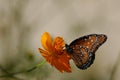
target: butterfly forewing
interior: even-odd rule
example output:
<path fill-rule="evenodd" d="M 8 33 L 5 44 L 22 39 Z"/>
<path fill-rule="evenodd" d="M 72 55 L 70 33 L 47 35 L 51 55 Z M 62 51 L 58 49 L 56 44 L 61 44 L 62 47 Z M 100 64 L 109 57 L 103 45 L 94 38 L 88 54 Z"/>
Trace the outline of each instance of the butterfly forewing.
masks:
<path fill-rule="evenodd" d="M 81 69 L 85 69 L 89 67 L 93 62 L 95 58 L 95 52 L 100 46 L 101 45 L 106 41 L 107 37 L 105 35 L 101 34 L 89 34 L 91 35 L 84 36 L 77 39 L 72 42 L 71 43 L 70 45 L 66 45 L 66 49 L 68 53 L 71 57 L 75 63 L 77 67 Z"/>
<path fill-rule="evenodd" d="M 96 35 L 96 42 L 94 42 L 94 43 L 91 47 L 90 49 L 91 53 L 95 53 L 96 50 L 107 40 L 107 36 L 105 35 L 101 35 L 103 34 L 99 35 Z"/>

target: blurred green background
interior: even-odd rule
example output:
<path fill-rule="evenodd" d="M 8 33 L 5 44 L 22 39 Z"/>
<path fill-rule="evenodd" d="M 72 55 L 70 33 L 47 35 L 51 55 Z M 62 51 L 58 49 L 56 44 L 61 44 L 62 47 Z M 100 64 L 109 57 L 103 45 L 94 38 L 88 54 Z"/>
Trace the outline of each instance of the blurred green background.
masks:
<path fill-rule="evenodd" d="M 96 53 L 96 58 L 93 65 L 89 68 L 86 70 L 81 70 L 76 67 L 73 62 L 74 61 L 70 61 L 72 69 L 72 73 L 61 73 L 53 67 L 47 63 L 43 66 L 31 72 L 27 73 L 19 74 L 14 76 L 8 77 L 0 77 L 0 80 L 119 80 L 120 78 L 119 74 L 120 72 L 120 65 L 119 67 L 120 61 L 119 57 L 120 51 L 120 0 L 0 0 L 0 75 L 5 75 L 3 74 L 11 73 L 28 69 L 35 66 L 37 64 L 44 60 L 44 59 L 40 54 L 38 50 L 39 47 L 42 47 L 40 42 L 40 38 L 42 34 L 46 31 L 50 33 L 53 37 L 58 36 L 62 36 L 68 45 L 72 40 L 73 40 L 81 36 L 93 33 L 100 33 L 105 34 L 109 37 L 108 38 L 107 42 L 102 46 L 99 49 Z"/>

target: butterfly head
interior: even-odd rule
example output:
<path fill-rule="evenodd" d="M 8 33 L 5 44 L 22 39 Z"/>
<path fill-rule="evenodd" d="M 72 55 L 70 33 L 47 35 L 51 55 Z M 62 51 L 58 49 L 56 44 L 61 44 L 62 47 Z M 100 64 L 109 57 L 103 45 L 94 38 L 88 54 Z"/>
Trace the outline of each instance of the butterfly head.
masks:
<path fill-rule="evenodd" d="M 71 53 L 73 49 L 71 48 L 70 47 L 68 44 L 65 44 L 66 51 L 67 51 L 69 55 Z"/>

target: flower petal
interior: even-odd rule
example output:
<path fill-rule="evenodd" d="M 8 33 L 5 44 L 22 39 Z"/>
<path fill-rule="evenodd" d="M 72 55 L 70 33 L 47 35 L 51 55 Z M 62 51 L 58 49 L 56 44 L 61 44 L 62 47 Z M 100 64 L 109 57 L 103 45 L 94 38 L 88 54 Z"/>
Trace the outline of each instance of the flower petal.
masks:
<path fill-rule="evenodd" d="M 38 48 L 39 52 L 41 53 L 44 58 L 47 58 L 45 57 L 49 55 L 49 53 L 48 52 L 40 48 Z"/>
<path fill-rule="evenodd" d="M 65 44 L 63 38 L 59 37 L 57 37 L 54 39 L 53 46 L 55 48 L 55 52 L 59 54 L 61 54 L 63 50 L 63 48 Z"/>
<path fill-rule="evenodd" d="M 51 65 L 55 66 L 60 72 L 71 72 L 71 68 L 69 63 L 69 59 L 70 59 L 66 53 L 63 53 L 63 54 L 56 57 L 51 57 L 53 58 L 53 62 L 52 60 Z"/>
<path fill-rule="evenodd" d="M 41 40 L 41 42 L 44 49 L 51 52 L 52 48 L 52 39 L 49 33 L 47 32 L 46 32 L 42 35 Z"/>
<path fill-rule="evenodd" d="M 57 68 L 60 72 L 71 72 L 71 68 L 69 63 L 70 57 L 71 56 L 68 56 L 64 51 L 62 55 L 55 56 L 53 55 L 49 55 L 48 56 L 49 52 L 45 51 L 40 48 L 38 48 L 43 57 L 45 58 L 47 62 L 48 62 L 53 66 Z"/>

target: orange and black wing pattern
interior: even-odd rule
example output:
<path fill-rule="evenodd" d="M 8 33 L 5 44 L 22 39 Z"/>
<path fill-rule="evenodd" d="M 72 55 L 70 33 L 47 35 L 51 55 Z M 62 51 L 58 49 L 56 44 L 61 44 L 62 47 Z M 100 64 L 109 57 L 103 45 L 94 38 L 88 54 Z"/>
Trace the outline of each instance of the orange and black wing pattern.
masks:
<path fill-rule="evenodd" d="M 87 69 L 89 66 L 90 68 L 90 66 L 93 62 L 95 58 L 95 53 L 98 48 L 107 40 L 107 36 L 103 34 L 89 34 L 91 35 L 87 35 L 79 38 L 71 42 L 70 45 L 66 45 L 68 44 L 64 45 L 66 46 L 66 50 L 67 52 L 71 57 L 78 68 L 83 69 Z"/>

